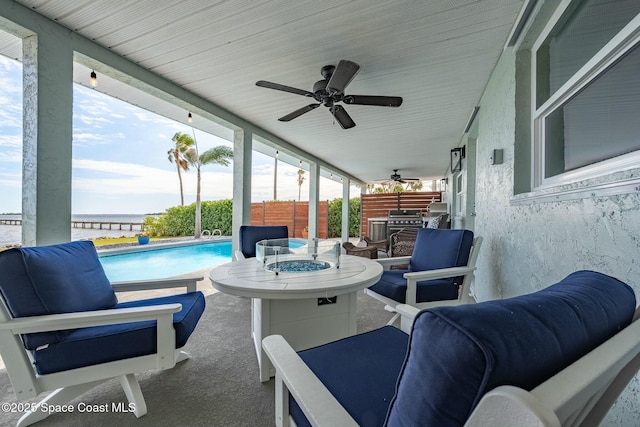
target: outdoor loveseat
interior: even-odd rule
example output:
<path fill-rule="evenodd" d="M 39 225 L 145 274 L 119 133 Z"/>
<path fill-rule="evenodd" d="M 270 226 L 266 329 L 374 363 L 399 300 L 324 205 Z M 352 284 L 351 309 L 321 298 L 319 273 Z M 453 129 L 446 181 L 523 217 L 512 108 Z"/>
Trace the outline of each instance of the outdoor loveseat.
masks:
<path fill-rule="evenodd" d="M 290 416 L 298 426 L 458 426 L 596 426 L 640 366 L 640 325 L 634 292 L 629 286 L 609 276 L 591 271 L 578 271 L 558 283 L 535 293 L 508 299 L 448 307 L 439 307 L 421 311 L 406 305 L 398 307 L 405 320 L 415 314 L 414 324 L 404 321 L 403 326 L 410 334 L 389 326 L 297 353 L 292 350 L 281 336 L 271 336 L 263 339 L 263 346 L 276 369 L 276 425 L 289 425 Z"/>

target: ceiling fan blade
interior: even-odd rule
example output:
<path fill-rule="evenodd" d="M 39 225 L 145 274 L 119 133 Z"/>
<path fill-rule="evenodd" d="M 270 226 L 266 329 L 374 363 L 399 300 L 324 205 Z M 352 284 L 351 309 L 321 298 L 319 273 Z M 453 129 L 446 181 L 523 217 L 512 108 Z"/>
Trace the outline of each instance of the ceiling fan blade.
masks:
<path fill-rule="evenodd" d="M 343 102 L 347 104 L 364 105 L 380 106 L 391 107 L 397 107 L 401 105 L 403 101 L 403 97 L 378 96 L 356 95 L 348 95 L 343 98 Z"/>
<path fill-rule="evenodd" d="M 332 114 L 343 129 L 348 129 L 354 127 L 356 125 L 344 108 L 340 105 L 335 105 L 330 108 Z"/>
<path fill-rule="evenodd" d="M 340 60 L 329 81 L 327 84 L 326 90 L 332 93 L 344 93 L 345 88 L 353 79 L 359 70 L 360 66 L 352 61 L 344 60 Z"/>
<path fill-rule="evenodd" d="M 312 97 L 315 95 L 311 92 L 300 89 L 271 82 L 261 80 L 261 81 L 256 82 L 256 86 L 277 90 L 287 92 L 304 96 Z"/>
<path fill-rule="evenodd" d="M 319 107 L 321 105 L 319 104 L 310 104 L 306 106 L 292 112 L 278 119 L 280 121 L 287 122 L 292 120 L 302 115 Z"/>

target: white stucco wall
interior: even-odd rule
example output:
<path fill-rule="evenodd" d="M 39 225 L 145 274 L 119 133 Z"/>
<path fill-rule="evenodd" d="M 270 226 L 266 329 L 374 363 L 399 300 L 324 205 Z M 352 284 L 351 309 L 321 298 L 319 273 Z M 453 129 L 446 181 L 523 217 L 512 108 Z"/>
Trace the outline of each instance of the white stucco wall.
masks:
<path fill-rule="evenodd" d="M 475 290 L 478 300 L 484 300 L 508 297 L 532 292 L 557 282 L 569 273 L 581 269 L 591 269 L 614 276 L 631 285 L 640 296 L 640 198 L 639 193 L 597 198 L 589 198 L 559 202 L 535 203 L 512 205 L 514 180 L 514 156 L 516 112 L 516 97 L 515 54 L 507 50 L 498 64 L 480 104 L 477 152 L 476 211 L 475 232 L 485 239 L 478 263 Z M 625 391 L 604 422 L 603 426 L 638 426 L 640 418 L 640 382 L 637 376 Z M 504 149 L 504 162 L 500 165 L 490 165 L 488 160 L 491 150 L 498 148 Z M 621 173 L 624 176 L 638 176 L 638 170 Z"/>

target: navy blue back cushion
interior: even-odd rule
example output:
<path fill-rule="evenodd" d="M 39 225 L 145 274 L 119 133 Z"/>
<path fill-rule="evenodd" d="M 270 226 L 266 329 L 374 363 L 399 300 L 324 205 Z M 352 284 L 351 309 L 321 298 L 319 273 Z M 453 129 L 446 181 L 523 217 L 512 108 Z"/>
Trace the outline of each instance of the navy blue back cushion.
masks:
<path fill-rule="evenodd" d="M 499 385 L 511 385 L 530 390 L 569 365 L 631 323 L 636 304 L 634 292 L 629 286 L 609 276 L 589 271 L 579 271 L 568 276 L 560 282 L 535 293 L 508 299 L 454 307 L 441 307 L 423 311 L 416 317 L 407 355 L 387 417 L 388 426 L 408 426 L 423 425 L 443 427 L 463 425 L 483 395 Z"/>
<path fill-rule="evenodd" d="M 69 243 L 47 246 L 15 248 L 0 252 L 0 291 L 9 309 L 14 317 L 21 317 L 95 310 L 111 308 L 117 303 L 117 299 L 100 263 L 93 243 L 89 241 L 77 241 Z M 27 348 L 32 350 L 42 345 L 60 341 L 66 333 L 61 331 L 23 335 L 23 339 Z"/>
<path fill-rule="evenodd" d="M 467 265 L 473 241 L 473 232 L 467 230 L 453 229 L 455 230 L 423 228 L 419 230 L 411 257 L 409 268 L 410 271 L 425 271 Z"/>
<path fill-rule="evenodd" d="M 240 250 L 246 258 L 256 257 L 256 250 L 255 246 L 259 241 L 269 239 L 284 239 L 288 238 L 288 226 L 250 226 L 242 225 L 239 230 L 239 242 Z"/>

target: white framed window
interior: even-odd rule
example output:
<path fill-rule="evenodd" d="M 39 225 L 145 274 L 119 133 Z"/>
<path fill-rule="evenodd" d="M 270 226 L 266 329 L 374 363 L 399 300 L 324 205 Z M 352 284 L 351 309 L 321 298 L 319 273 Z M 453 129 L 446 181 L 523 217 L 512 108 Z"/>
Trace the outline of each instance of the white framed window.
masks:
<path fill-rule="evenodd" d="M 640 166 L 640 0 L 563 0 L 532 48 L 533 174 L 533 191 L 593 178 Z"/>

